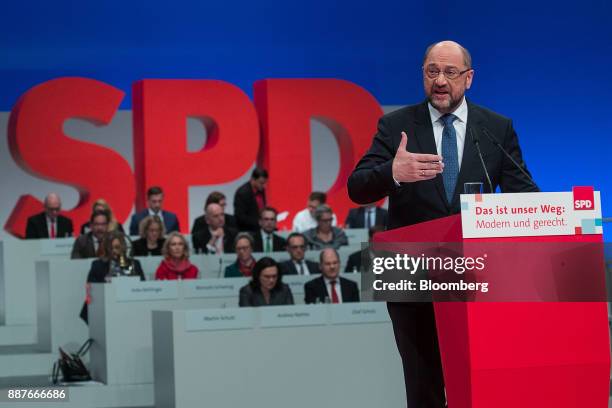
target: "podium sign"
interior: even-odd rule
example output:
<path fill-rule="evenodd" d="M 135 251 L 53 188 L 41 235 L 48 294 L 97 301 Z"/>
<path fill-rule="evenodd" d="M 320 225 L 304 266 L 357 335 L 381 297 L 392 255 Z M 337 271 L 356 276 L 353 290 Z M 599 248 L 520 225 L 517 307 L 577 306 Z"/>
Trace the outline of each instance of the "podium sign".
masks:
<path fill-rule="evenodd" d="M 575 187 L 573 192 L 527 193 L 486 194 L 461 195 L 461 213 L 463 238 L 521 237 L 534 236 L 557 236 L 603 234 L 600 195 L 600 191 L 594 191 L 592 187 Z"/>

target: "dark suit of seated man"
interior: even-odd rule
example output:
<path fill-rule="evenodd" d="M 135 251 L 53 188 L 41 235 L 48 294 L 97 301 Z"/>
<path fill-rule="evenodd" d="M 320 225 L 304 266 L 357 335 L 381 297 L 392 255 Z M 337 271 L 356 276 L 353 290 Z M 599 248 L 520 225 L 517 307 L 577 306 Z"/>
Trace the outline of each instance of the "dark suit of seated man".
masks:
<path fill-rule="evenodd" d="M 195 253 L 213 254 L 234 253 L 234 240 L 238 232 L 226 226 L 225 225 L 225 215 L 223 209 L 219 204 L 212 203 L 207 206 L 205 215 L 207 224 L 207 227 L 192 235 L 192 242 Z"/>
<path fill-rule="evenodd" d="M 142 220 L 149 215 L 153 216 L 154 215 L 163 220 L 166 232 L 167 233 L 180 230 L 179 223 L 177 216 L 173 213 L 162 209 L 163 201 L 163 190 L 159 187 L 154 187 L 148 188 L 147 195 L 147 208 L 134 214 L 131 219 L 129 231 L 131 236 L 139 236 L 139 225 Z"/>
<path fill-rule="evenodd" d="M 304 259 L 306 251 L 306 239 L 304 235 L 298 232 L 294 232 L 289 235 L 287 241 L 287 250 L 290 256 L 290 259 L 279 264 L 283 275 L 313 275 L 321 273 L 318 263 L 307 260 Z"/>
<path fill-rule="evenodd" d="M 45 210 L 41 213 L 29 217 L 27 221 L 25 239 L 60 238 L 73 236 L 73 222 L 68 218 L 59 214 L 61 210 L 61 201 L 59 196 L 55 193 L 51 193 L 45 197 L 44 204 Z"/>
<path fill-rule="evenodd" d="M 369 204 L 358 208 L 350 209 L 345 222 L 344 228 L 366 228 L 368 229 L 376 225 L 380 225 L 384 227 L 387 225 L 388 211 L 373 204 Z"/>
<path fill-rule="evenodd" d="M 305 283 L 304 287 L 305 293 L 305 304 L 321 302 L 322 303 L 336 303 L 359 302 L 360 298 L 357 283 L 339 276 L 340 266 L 339 256 L 336 250 L 332 248 L 324 248 L 320 254 L 320 261 L 322 276 Z"/>
<path fill-rule="evenodd" d="M 226 196 L 222 193 L 218 191 L 212 191 L 208 196 L 204 205 L 204 214 L 209 204 L 214 203 L 219 204 L 223 209 L 225 217 L 225 225 L 233 229 L 238 230 L 237 225 L 236 219 L 233 215 L 225 213 L 226 206 L 227 204 L 226 200 Z M 191 231 L 192 235 L 199 232 L 202 230 L 207 228 L 206 218 L 205 214 L 195 218 Z"/>
<path fill-rule="evenodd" d="M 262 252 L 266 253 L 284 251 L 286 247 L 286 240 L 273 232 L 276 230 L 276 224 L 277 210 L 271 207 L 266 207 L 261 210 L 259 221 L 260 229 L 253 233 L 253 252 Z"/>
<path fill-rule="evenodd" d="M 91 215 L 89 224 L 91 229 L 88 233 L 80 235 L 74 242 L 71 255 L 71 259 L 93 258 L 98 256 L 102 253 L 103 247 L 103 239 L 108 230 L 110 219 L 108 211 L 97 210 Z"/>

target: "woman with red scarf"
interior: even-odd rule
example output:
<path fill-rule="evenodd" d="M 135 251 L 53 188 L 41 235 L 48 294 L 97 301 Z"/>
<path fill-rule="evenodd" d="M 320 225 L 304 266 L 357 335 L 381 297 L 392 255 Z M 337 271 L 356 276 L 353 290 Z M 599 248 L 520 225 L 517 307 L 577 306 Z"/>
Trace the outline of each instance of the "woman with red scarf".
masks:
<path fill-rule="evenodd" d="M 197 279 L 198 274 L 198 268 L 189 262 L 189 247 L 187 242 L 183 236 L 177 232 L 173 232 L 168 235 L 162 249 L 162 254 L 164 258 L 157 269 L 155 276 L 155 280 Z"/>
<path fill-rule="evenodd" d="M 250 277 L 256 262 L 255 258 L 252 256 L 253 248 L 253 238 L 248 232 L 241 232 L 236 237 L 234 243 L 234 248 L 237 255 L 236 262 L 226 267 L 224 275 L 225 278 L 238 277 Z"/>

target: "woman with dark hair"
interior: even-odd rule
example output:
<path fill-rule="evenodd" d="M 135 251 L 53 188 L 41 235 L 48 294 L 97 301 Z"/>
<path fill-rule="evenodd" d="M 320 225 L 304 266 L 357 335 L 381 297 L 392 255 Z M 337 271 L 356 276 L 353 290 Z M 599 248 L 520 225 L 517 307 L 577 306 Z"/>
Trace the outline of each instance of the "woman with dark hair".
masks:
<path fill-rule="evenodd" d="M 185 238 L 179 233 L 175 231 L 169 234 L 163 246 L 162 253 L 164 257 L 156 271 L 155 276 L 155 280 L 166 280 L 197 279 L 198 273 L 198 268 L 189 261 L 189 246 Z"/>
<path fill-rule="evenodd" d="M 265 257 L 257 261 L 253 270 L 252 279 L 248 284 L 241 288 L 239 304 L 240 307 L 255 306 L 282 305 L 290 305 L 294 304 L 292 293 L 288 285 L 283 283 L 278 264 L 275 260 L 269 257 Z"/>
<path fill-rule="evenodd" d="M 124 234 L 117 230 L 106 233 L 102 241 L 102 247 L 101 256 L 92 262 L 90 270 L 87 279 L 87 283 L 99 283 L 110 282 L 112 277 L 121 276 L 138 276 L 143 282 L 145 278 L 141 265 L 138 260 L 130 258 L 128 254 L 128 248 L 126 238 Z M 87 323 L 88 321 L 87 305 L 89 297 L 89 294 L 79 316 Z"/>
<path fill-rule="evenodd" d="M 141 238 L 132 242 L 132 247 L 133 255 L 136 256 L 162 255 L 162 250 L 165 240 L 163 237 L 165 233 L 165 228 L 162 220 L 157 216 L 147 216 L 139 223 L 139 231 Z"/>

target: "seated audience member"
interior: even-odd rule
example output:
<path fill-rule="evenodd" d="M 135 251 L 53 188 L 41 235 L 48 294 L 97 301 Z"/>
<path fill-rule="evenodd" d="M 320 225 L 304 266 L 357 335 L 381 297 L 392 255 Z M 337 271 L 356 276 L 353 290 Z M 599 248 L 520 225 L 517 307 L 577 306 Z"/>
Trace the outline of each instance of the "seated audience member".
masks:
<path fill-rule="evenodd" d="M 266 205 L 266 200 L 265 189 L 268 179 L 268 173 L 265 169 L 259 168 L 255 168 L 252 173 L 249 181 L 243 185 L 235 192 L 234 201 L 234 212 L 239 230 L 253 232 L 259 229 L 258 221 L 260 212 Z"/>
<path fill-rule="evenodd" d="M 132 251 L 134 256 L 152 256 L 161 255 L 163 246 L 165 240 L 163 237 L 165 233 L 162 221 L 156 216 L 146 216 L 141 222 L 139 228 L 141 238 L 132 242 Z"/>
<path fill-rule="evenodd" d="M 168 236 L 163 246 L 162 253 L 164 258 L 157 269 L 155 275 L 155 280 L 167 280 L 196 279 L 198 275 L 198 268 L 189 261 L 189 247 L 185 238 L 179 232 L 171 232 Z"/>
<path fill-rule="evenodd" d="M 240 289 L 239 302 L 239 307 L 277 305 L 290 305 L 294 304 L 292 292 L 287 284 L 282 283 L 282 275 L 279 270 L 277 262 L 269 257 L 264 257 L 257 262 L 253 270 L 252 280 L 246 285 Z"/>
<path fill-rule="evenodd" d="M 362 272 L 362 261 L 366 256 L 372 259 L 372 252 L 369 247 L 366 249 L 362 249 L 351 254 L 348 258 L 348 260 L 345 268 L 345 272 Z M 384 231 L 385 227 L 381 225 L 374 225 L 368 230 L 369 236 L 369 245 L 371 245 L 373 238 L 376 233 Z"/>
<path fill-rule="evenodd" d="M 317 227 L 307 230 L 304 234 L 311 249 L 318 250 L 329 247 L 336 249 L 344 245 L 348 245 L 348 240 L 344 231 L 337 227 L 332 227 L 333 213 L 330 207 L 324 204 L 317 207 L 315 214 L 315 218 L 317 221 Z"/>
<path fill-rule="evenodd" d="M 388 211 L 382 208 L 378 207 L 373 203 L 358 208 L 350 209 L 345 222 L 344 228 L 365 228 L 369 230 L 372 227 L 376 225 L 380 225 L 386 228 L 388 216 Z"/>
<path fill-rule="evenodd" d="M 93 203 L 92 210 L 92 214 L 98 211 L 105 211 L 109 213 L 110 218 L 108 226 L 108 232 L 112 231 L 117 230 L 124 232 L 123 227 L 116 219 L 109 204 L 104 199 L 100 198 Z M 80 234 L 87 234 L 91 230 L 91 226 L 90 221 L 85 222 L 87 223 L 82 224 L 80 230 Z"/>
<path fill-rule="evenodd" d="M 315 192 L 310 193 L 306 208 L 298 212 L 293 220 L 292 230 L 295 232 L 304 232 L 317 226 L 317 223 L 315 217 L 315 211 L 318 206 L 326 203 L 326 194 L 322 192 Z M 336 216 L 333 214 L 332 226 L 336 226 L 337 224 Z"/>
<path fill-rule="evenodd" d="M 103 249 L 99 258 L 93 261 L 87 279 L 87 283 L 99 283 L 110 282 L 111 278 L 118 276 L 138 276 L 143 282 L 145 278 L 141 265 L 138 260 L 130 258 L 127 252 L 127 241 L 125 235 L 119 231 L 116 230 L 105 234 L 102 243 Z M 87 299 L 81 311 L 80 316 L 87 324 L 88 321 L 88 313 L 87 304 L 90 301 Z"/>
<path fill-rule="evenodd" d="M 215 203 L 211 203 L 206 207 L 205 218 L 207 226 L 196 233 L 192 233 L 192 241 L 195 253 L 214 254 L 233 253 L 234 238 L 238 232 L 225 225 L 225 215 L 221 206 Z"/>
<path fill-rule="evenodd" d="M 131 219 L 130 226 L 130 236 L 136 236 L 140 233 L 138 229 L 141 221 L 147 216 L 158 216 L 163 221 L 166 232 L 180 231 L 178 217 L 173 213 L 162 209 L 164 196 L 163 191 L 160 187 L 155 186 L 147 189 L 147 208 L 134 214 Z"/>
<path fill-rule="evenodd" d="M 273 232 L 276 230 L 277 214 L 277 210 L 271 207 L 265 207 L 260 213 L 259 223 L 260 227 L 258 231 L 254 233 L 253 240 L 253 248 L 254 252 L 261 252 L 268 253 L 280 251 L 284 251 L 286 246 L 286 240 Z"/>
<path fill-rule="evenodd" d="M 318 263 L 304 259 L 306 250 L 306 239 L 303 234 L 296 232 L 289 234 L 287 241 L 287 250 L 290 256 L 290 259 L 279 264 L 283 275 L 310 275 L 319 274 L 320 271 Z"/>
<path fill-rule="evenodd" d="M 84 234 L 81 234 L 74 242 L 71 254 L 71 259 L 92 258 L 99 257 L 103 252 L 103 239 L 108 230 L 110 219 L 109 213 L 105 210 L 96 210 L 91 216 L 88 223 L 91 227 L 90 231 Z"/>
<path fill-rule="evenodd" d="M 224 212 L 225 220 L 225 225 L 234 229 L 237 230 L 237 226 L 235 217 L 233 215 L 225 213 L 226 206 L 227 204 L 225 195 L 223 193 L 216 191 L 212 191 L 208 196 L 206 200 L 204 207 L 204 213 L 208 205 L 212 203 L 219 204 L 222 208 Z M 205 213 L 194 220 L 193 226 L 191 231 L 192 235 L 206 228 L 207 224 L 205 218 Z"/>
<path fill-rule="evenodd" d="M 252 255 L 253 239 L 249 233 L 245 232 L 241 232 L 236 237 L 234 246 L 237 257 L 236 262 L 226 267 L 224 275 L 225 278 L 236 277 L 241 277 L 245 276 L 248 277 L 252 276 L 252 271 L 255 265 L 256 261 Z"/>
<path fill-rule="evenodd" d="M 72 221 L 68 218 L 59 214 L 61 210 L 61 201 L 59 196 L 55 193 L 49 193 L 44 200 L 44 211 L 28 218 L 26 229 L 26 239 L 57 238 L 69 237 L 73 235 L 73 226 Z"/>
<path fill-rule="evenodd" d="M 332 248 L 324 248 L 320 254 L 320 265 L 322 273 L 321 277 L 316 278 L 304 284 L 305 295 L 305 303 L 336 303 L 359 302 L 359 290 L 356 283 L 348 279 L 343 278 L 339 276 L 340 266 L 339 256 L 336 250 Z"/>

